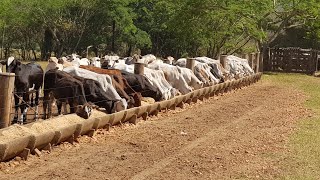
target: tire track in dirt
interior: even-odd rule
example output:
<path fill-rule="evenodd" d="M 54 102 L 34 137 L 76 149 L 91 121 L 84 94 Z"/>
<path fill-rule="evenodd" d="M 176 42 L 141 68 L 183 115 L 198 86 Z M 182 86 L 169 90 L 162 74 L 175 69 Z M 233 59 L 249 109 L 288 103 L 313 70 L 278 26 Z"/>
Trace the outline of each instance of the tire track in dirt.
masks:
<path fill-rule="evenodd" d="M 219 135 L 220 136 L 224 136 L 227 132 L 226 130 L 230 128 L 232 124 L 229 124 L 219 127 L 219 129 L 215 129 L 211 131 L 204 136 L 191 142 L 185 147 L 180 150 L 176 153 L 168 157 L 153 165 L 152 167 L 145 170 L 132 177 L 131 180 L 140 180 L 147 179 L 150 175 L 154 174 L 177 159 L 178 156 L 181 156 L 189 152 L 189 151 L 202 144 L 214 137 Z M 239 123 L 262 109 L 262 105 L 260 105 L 245 114 L 238 119 L 232 122 L 235 123 Z"/>

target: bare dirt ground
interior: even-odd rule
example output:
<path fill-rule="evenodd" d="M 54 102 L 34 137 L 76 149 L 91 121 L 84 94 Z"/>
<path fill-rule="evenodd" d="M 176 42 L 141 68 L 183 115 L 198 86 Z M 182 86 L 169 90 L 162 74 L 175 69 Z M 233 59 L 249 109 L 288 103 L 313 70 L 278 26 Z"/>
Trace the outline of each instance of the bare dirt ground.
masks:
<path fill-rule="evenodd" d="M 163 113 L 146 121 L 142 121 L 136 125 L 124 125 L 113 128 L 108 132 L 104 130 L 98 130 L 93 138 L 82 137 L 73 145 L 66 143 L 54 148 L 51 153 L 42 153 L 42 157 L 32 156 L 26 161 L 17 159 L 4 163 L 0 163 L 0 179 L 134 179 L 138 180 L 147 179 L 273 179 L 280 176 L 283 172 L 281 165 L 288 151 L 287 144 L 289 135 L 293 132 L 297 120 L 303 117 L 310 116 L 310 112 L 302 106 L 306 98 L 302 93 L 290 88 L 276 85 L 268 81 L 262 81 L 250 87 L 188 106 L 184 109 Z"/>

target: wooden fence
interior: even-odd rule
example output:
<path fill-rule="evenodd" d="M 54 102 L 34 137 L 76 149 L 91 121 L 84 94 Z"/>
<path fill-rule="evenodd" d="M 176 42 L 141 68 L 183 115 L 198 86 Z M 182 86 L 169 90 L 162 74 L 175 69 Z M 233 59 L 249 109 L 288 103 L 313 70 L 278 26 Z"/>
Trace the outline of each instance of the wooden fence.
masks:
<path fill-rule="evenodd" d="M 294 72 L 298 72 L 303 73 L 312 74 L 319 70 L 319 63 L 320 52 L 317 50 L 310 49 L 292 48 L 270 48 L 264 65 L 264 70 L 269 71 L 273 71 Z"/>

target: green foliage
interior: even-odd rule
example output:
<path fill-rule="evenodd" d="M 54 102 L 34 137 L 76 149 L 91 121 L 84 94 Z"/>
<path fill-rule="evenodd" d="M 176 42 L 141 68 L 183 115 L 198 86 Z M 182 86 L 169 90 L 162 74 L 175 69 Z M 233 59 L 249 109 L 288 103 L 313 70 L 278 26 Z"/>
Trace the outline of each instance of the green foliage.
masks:
<path fill-rule="evenodd" d="M 107 53 L 112 51 L 129 54 L 140 48 L 143 53 L 152 53 L 162 56 L 169 55 L 180 56 L 186 53 L 190 56 L 204 55 L 214 57 L 221 53 L 228 53 L 241 52 L 258 47 L 262 47 L 270 44 L 285 31 L 293 27 L 303 28 L 306 32 L 303 38 L 313 40 L 312 44 L 316 44 L 320 37 L 320 24 L 318 20 L 320 0 L 262 0 L 258 1 L 246 0 L 124 0 L 49 0 L 1 0 L 0 5 L 0 29 L 2 46 L 8 49 L 13 48 L 30 50 L 40 48 L 43 56 L 52 52 L 58 56 L 64 53 L 68 54 L 73 52 L 84 53 L 88 46 L 103 47 L 100 53 Z"/>

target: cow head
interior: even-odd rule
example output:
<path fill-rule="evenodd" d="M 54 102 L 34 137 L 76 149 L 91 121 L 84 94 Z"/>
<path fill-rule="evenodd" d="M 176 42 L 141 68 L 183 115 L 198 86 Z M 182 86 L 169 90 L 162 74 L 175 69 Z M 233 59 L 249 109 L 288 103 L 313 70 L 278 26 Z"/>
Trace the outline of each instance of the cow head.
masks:
<path fill-rule="evenodd" d="M 91 104 L 85 103 L 87 104 L 77 106 L 76 114 L 81 117 L 85 119 L 87 119 L 91 116 L 93 108 Z"/>
<path fill-rule="evenodd" d="M 121 111 L 127 109 L 122 105 L 124 104 L 120 101 L 116 101 L 118 102 L 114 102 L 114 106 L 111 111 L 111 113 L 113 113 Z"/>
<path fill-rule="evenodd" d="M 14 73 L 18 68 L 19 70 L 19 66 L 21 65 L 21 62 L 17 60 L 13 57 L 9 57 L 7 61 L 6 62 L 6 72 L 10 73 Z"/>

